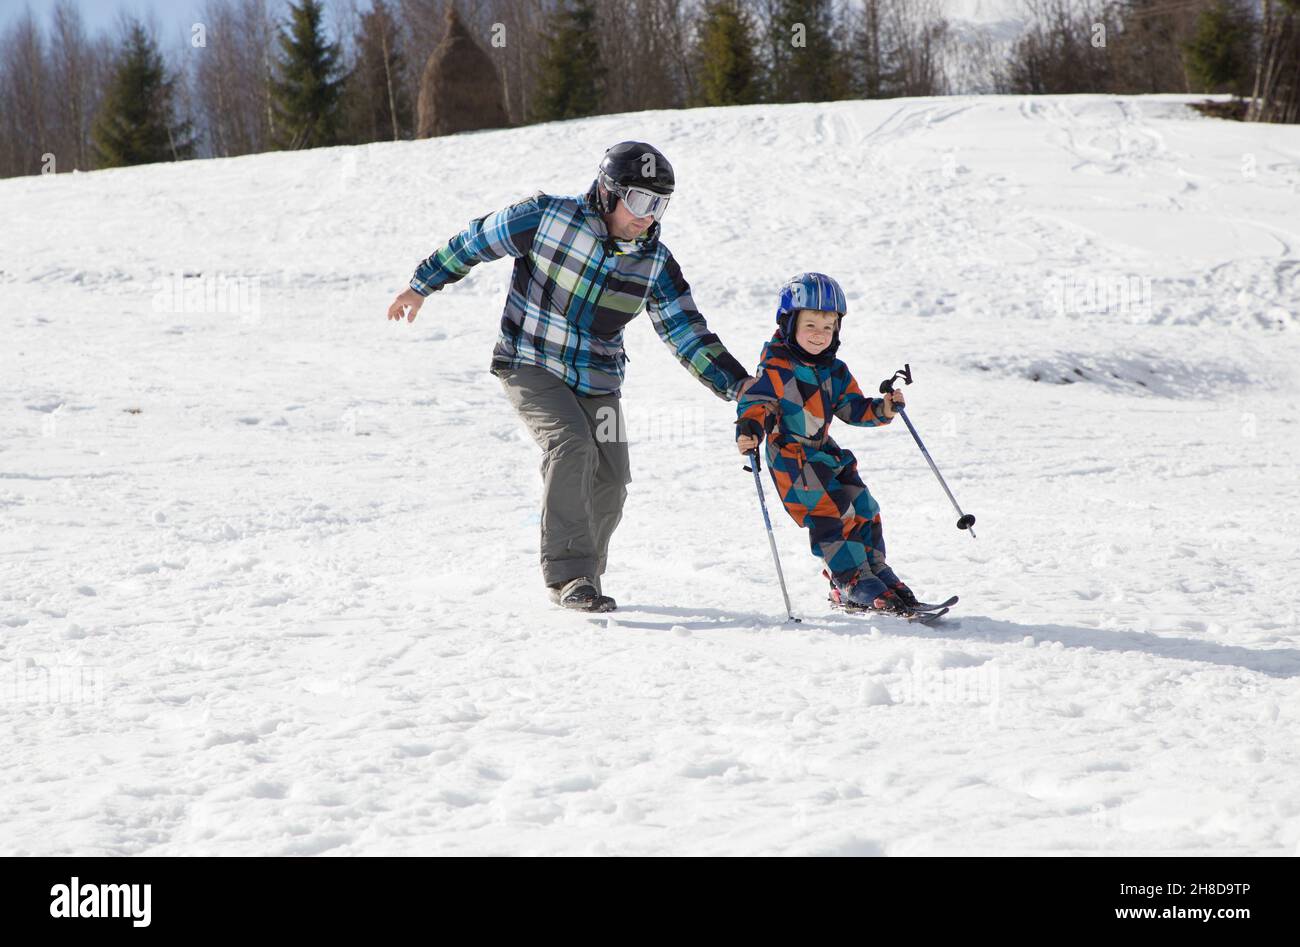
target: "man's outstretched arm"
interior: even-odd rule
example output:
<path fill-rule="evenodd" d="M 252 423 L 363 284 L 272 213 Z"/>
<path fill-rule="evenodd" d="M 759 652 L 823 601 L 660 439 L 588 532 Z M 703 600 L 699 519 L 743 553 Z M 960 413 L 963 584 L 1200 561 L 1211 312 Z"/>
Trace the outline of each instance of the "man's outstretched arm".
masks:
<path fill-rule="evenodd" d="M 417 267 L 407 290 L 400 293 L 389 307 L 387 318 L 399 320 L 404 316 L 413 321 L 425 297 L 446 285 L 460 280 L 478 263 L 507 256 L 520 257 L 527 253 L 532 244 L 542 213 L 541 194 L 475 220 L 437 249 Z"/>

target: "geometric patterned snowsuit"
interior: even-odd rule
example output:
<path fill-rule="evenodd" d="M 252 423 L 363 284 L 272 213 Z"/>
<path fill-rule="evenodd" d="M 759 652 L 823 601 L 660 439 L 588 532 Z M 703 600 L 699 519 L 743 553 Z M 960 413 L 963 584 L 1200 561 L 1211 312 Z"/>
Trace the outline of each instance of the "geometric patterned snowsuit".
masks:
<path fill-rule="evenodd" d="M 852 425 L 872 427 L 887 424 L 883 399 L 866 397 L 843 362 L 833 357 L 839 338 L 812 364 L 794 355 L 779 330 L 764 349 L 756 381 L 738 401 L 737 435 L 766 435 L 766 463 L 785 509 L 797 524 L 809 530 L 810 549 L 824 561 L 837 586 L 846 587 L 860 570 L 875 572 L 885 566 L 885 547 L 878 505 L 860 478 L 853 452 L 839 447 L 828 433 L 832 415 Z"/>

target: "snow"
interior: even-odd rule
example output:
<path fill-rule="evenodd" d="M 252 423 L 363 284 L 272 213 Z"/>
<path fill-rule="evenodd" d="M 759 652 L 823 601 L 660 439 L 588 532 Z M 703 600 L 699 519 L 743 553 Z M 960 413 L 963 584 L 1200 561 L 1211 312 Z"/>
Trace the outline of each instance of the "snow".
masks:
<path fill-rule="evenodd" d="M 1247 126 L 1200 117 L 1178 95 L 942 98 L 641 113 L 437 139 L 0 182 L 0 748 L 2 854 L 820 853 L 1291 854 L 1300 850 L 1297 582 L 1300 128 Z M 538 455 L 487 369 L 510 266 L 497 261 L 431 300 L 414 325 L 386 323 L 383 310 L 419 260 L 471 218 L 539 189 L 579 193 L 606 145 L 633 136 L 660 144 L 682 181 L 663 231 L 712 326 L 745 363 L 756 361 L 783 278 L 809 268 L 834 274 L 850 297 L 842 355 L 866 387 L 910 362 L 909 413 L 963 507 L 979 516 L 977 540 L 966 535 L 904 427 L 837 430 L 881 504 L 892 563 L 924 598 L 963 597 L 947 621 L 931 629 L 832 613 L 802 532 L 772 511 L 799 625 L 786 624 L 752 485 L 730 440 L 734 411 L 683 372 L 642 317 L 629 328 L 628 412 L 634 480 L 605 586 L 622 606 L 609 616 L 563 613 L 548 605 L 537 570 Z"/>

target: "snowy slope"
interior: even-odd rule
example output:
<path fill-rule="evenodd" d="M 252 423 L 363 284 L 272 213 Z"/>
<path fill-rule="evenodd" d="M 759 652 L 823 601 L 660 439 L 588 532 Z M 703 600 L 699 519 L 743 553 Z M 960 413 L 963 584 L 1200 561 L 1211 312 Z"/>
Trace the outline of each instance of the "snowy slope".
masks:
<path fill-rule="evenodd" d="M 1295 853 L 1300 847 L 1297 581 L 1300 130 L 1209 121 L 1170 96 L 928 99 L 642 113 L 442 139 L 0 182 L 0 811 L 2 854 L 454 853 Z M 510 267 L 498 261 L 432 299 L 414 325 L 385 323 L 384 308 L 420 258 L 471 218 L 535 190 L 581 192 L 603 147 L 630 136 L 660 144 L 682 181 L 663 231 L 713 328 L 749 364 L 769 334 L 778 284 L 805 268 L 836 275 L 850 296 L 842 355 L 866 387 L 911 362 L 910 414 L 963 505 L 979 517 L 977 541 L 964 534 L 904 427 L 837 430 L 881 503 L 892 562 L 922 596 L 963 595 L 952 620 L 932 630 L 832 615 L 801 531 L 774 515 L 800 626 L 785 625 L 753 491 L 730 441 L 733 412 L 680 369 L 642 317 L 628 328 L 633 484 L 605 586 L 624 606 L 608 619 L 557 612 L 546 603 L 536 566 L 538 457 L 486 369 Z M 232 314 L 169 298 L 175 273 L 192 292 L 242 278 L 246 305 Z"/>

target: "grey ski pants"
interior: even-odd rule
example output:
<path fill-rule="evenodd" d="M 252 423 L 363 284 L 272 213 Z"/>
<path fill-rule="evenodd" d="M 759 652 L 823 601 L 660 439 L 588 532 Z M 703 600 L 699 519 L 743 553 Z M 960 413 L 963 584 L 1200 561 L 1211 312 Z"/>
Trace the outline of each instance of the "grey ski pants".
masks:
<path fill-rule="evenodd" d="M 506 396 L 542 450 L 543 504 L 541 515 L 540 559 L 545 583 L 553 586 L 584 575 L 597 580 L 605 572 L 610 538 L 620 521 L 630 479 L 628 446 L 618 395 L 583 397 L 547 370 L 532 365 L 498 370 Z"/>

